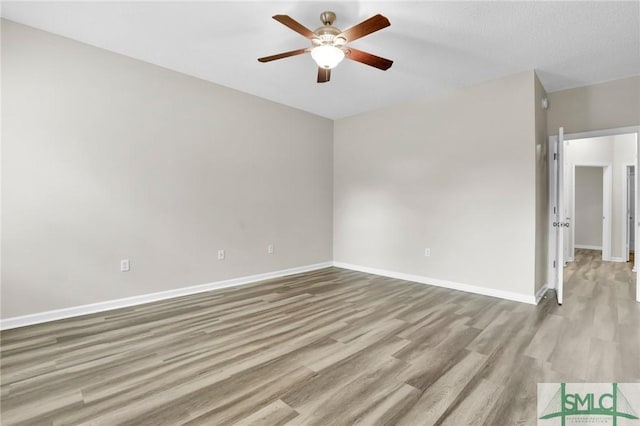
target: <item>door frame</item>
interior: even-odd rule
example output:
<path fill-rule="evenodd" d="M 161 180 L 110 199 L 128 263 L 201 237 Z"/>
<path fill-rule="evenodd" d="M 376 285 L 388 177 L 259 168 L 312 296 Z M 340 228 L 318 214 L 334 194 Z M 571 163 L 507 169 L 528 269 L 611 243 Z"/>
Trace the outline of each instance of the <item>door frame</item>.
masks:
<path fill-rule="evenodd" d="M 548 185 L 548 238 L 547 255 L 548 259 L 547 268 L 547 289 L 555 289 L 558 306 L 563 303 L 563 287 L 564 249 L 560 250 L 561 243 L 559 239 L 564 239 L 564 232 L 559 228 L 563 223 L 562 218 L 567 216 L 556 211 L 560 204 L 566 204 L 560 201 L 558 195 L 559 179 L 564 180 L 565 175 L 564 166 L 564 144 L 557 143 L 561 138 L 564 142 L 564 129 L 560 126 L 558 135 L 548 137 L 547 157 Z M 562 160 L 562 162 L 556 160 L 558 159 Z"/>
<path fill-rule="evenodd" d="M 600 162 L 588 162 L 584 163 L 570 163 L 571 177 L 571 206 L 569 219 L 572 225 L 567 230 L 571 232 L 571 238 L 567 240 L 570 244 L 569 250 L 570 256 L 566 261 L 573 261 L 575 254 L 575 188 L 576 184 L 575 177 L 576 167 L 593 167 L 602 168 L 603 180 L 602 208 L 604 219 L 602 222 L 602 246 L 601 248 L 603 261 L 615 261 L 611 255 L 613 198 L 612 196 L 613 180 L 613 167 L 612 163 Z"/>
<path fill-rule="evenodd" d="M 625 254 L 624 258 L 625 262 L 629 262 L 630 240 L 630 233 L 631 227 L 628 226 L 629 222 L 628 209 L 629 211 L 629 193 L 628 189 L 629 175 L 629 170 L 632 166 L 634 169 L 634 184 L 637 183 L 636 168 L 634 163 L 623 163 L 623 180 L 622 178 L 623 187 L 622 193 L 623 205 L 622 213 L 624 217 L 622 221 L 622 235 L 626 236 L 623 242 L 623 251 Z M 634 259 L 633 271 L 636 272 L 635 250 L 634 246 Z M 635 233 L 634 235 L 634 244 L 635 246 Z M 634 204 L 635 202 L 635 196 L 634 198 Z M 635 214 L 634 219 L 635 221 Z"/>
<path fill-rule="evenodd" d="M 635 189 L 636 193 L 634 211 L 636 237 L 634 243 L 635 248 L 634 253 L 638 252 L 640 238 L 637 238 L 640 227 L 640 221 L 638 221 L 638 164 L 640 164 L 640 126 L 631 126 L 627 127 L 623 127 L 582 132 L 564 134 L 564 140 L 583 139 L 588 138 L 619 135 L 626 134 L 636 134 L 636 158 Z M 548 216 L 550 225 L 555 221 L 555 214 L 553 213 L 555 190 L 552 185 L 555 180 L 553 162 L 553 155 L 558 138 L 558 135 L 548 136 L 548 148 L 547 153 L 548 157 L 549 191 Z M 555 265 L 554 267 L 556 237 L 552 226 L 549 226 L 548 233 L 548 288 L 555 289 Z M 636 284 L 636 301 L 640 303 L 640 284 Z M 638 278 L 636 274 L 636 282 L 638 282 Z M 637 274 L 637 267 L 634 272 Z M 556 265 L 562 267 L 565 265 Z"/>

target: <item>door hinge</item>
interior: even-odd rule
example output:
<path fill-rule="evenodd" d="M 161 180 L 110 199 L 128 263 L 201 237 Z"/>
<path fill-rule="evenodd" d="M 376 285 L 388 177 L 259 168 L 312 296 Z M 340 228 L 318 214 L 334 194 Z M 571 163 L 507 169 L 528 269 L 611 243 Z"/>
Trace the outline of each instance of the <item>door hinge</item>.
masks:
<path fill-rule="evenodd" d="M 557 160 L 557 153 L 554 153 L 554 155 L 553 159 L 556 160 Z"/>
<path fill-rule="evenodd" d="M 553 268 L 556 268 L 556 262 L 554 259 L 553 264 Z"/>
<path fill-rule="evenodd" d="M 553 213 L 556 214 L 556 207 L 553 208 Z"/>

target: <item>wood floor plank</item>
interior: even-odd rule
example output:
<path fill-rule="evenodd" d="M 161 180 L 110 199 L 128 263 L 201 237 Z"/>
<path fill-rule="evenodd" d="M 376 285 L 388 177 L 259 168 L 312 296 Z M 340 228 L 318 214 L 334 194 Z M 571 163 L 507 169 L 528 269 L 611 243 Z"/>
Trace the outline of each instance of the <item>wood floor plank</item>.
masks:
<path fill-rule="evenodd" d="M 420 398 L 400 420 L 398 425 L 410 425 L 421 424 L 432 425 L 436 423 L 472 379 L 486 360 L 486 356 L 475 352 L 469 352 L 459 360 L 454 367 L 448 370 L 434 383 L 426 389 Z"/>
<path fill-rule="evenodd" d="M 399 418 L 403 417 L 406 411 L 420 398 L 421 392 L 417 389 L 409 385 L 403 383 L 394 389 L 387 390 L 384 396 L 376 401 L 363 411 L 354 419 L 353 424 L 364 426 L 373 425 L 388 425 L 395 424 Z"/>
<path fill-rule="evenodd" d="M 289 406 L 279 399 L 233 424 L 240 426 L 251 426 L 274 425 L 281 425 L 285 424 L 290 420 L 299 414 Z"/>
<path fill-rule="evenodd" d="M 275 425 L 406 424 L 410 425 L 535 424 L 537 382 L 640 382 L 640 304 L 633 301 L 636 283 L 630 264 L 602 262 L 598 251 L 576 250 L 576 260 L 565 268 L 565 303 L 558 307 L 551 292 L 536 306 L 334 268 L 74 318 L 0 332 L 0 422 L 4 425 L 34 424 L 41 425 L 161 425 L 200 424 Z"/>
<path fill-rule="evenodd" d="M 469 389 L 464 397 L 460 398 L 458 403 L 449 406 L 445 415 L 441 416 L 440 420 L 442 425 L 453 426 L 479 425 L 484 423 L 492 408 L 499 400 L 503 387 L 482 379 L 471 389 Z"/>
<path fill-rule="evenodd" d="M 561 329 L 564 319 L 557 315 L 550 314 L 545 317 L 545 321 L 540 324 L 524 353 L 526 355 L 544 361 L 548 360 L 553 350 L 558 343 L 559 329 Z"/>

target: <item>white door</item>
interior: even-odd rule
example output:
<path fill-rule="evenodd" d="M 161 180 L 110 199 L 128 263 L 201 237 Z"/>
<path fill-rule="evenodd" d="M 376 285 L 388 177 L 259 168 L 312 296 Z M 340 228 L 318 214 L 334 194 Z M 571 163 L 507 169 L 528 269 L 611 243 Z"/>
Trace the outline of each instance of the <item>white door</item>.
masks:
<path fill-rule="evenodd" d="M 563 302 L 563 279 L 564 257 L 564 238 L 565 234 L 564 230 L 568 223 L 563 220 L 565 218 L 564 185 L 564 129 L 561 127 L 558 134 L 558 140 L 555 149 L 554 163 L 555 187 L 555 220 L 553 224 L 555 228 L 556 240 L 555 274 L 557 302 L 561 305 Z"/>

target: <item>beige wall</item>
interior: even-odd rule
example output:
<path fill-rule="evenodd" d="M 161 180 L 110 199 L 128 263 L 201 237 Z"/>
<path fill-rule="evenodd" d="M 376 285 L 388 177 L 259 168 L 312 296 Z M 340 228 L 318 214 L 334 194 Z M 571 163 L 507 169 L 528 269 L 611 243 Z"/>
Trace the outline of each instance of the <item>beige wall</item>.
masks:
<path fill-rule="evenodd" d="M 628 78 L 594 85 L 556 92 L 548 94 L 550 106 L 548 112 L 548 135 L 557 135 L 559 127 L 564 127 L 565 133 L 570 133 L 640 125 L 640 76 Z"/>
<path fill-rule="evenodd" d="M 534 294 L 536 246 L 536 190 L 534 92 L 534 72 L 526 72 L 462 90 L 441 99 L 416 101 L 336 121 L 334 127 L 334 261 L 445 280 L 530 296 Z M 431 248 L 431 257 L 423 256 L 426 247 Z"/>
<path fill-rule="evenodd" d="M 567 133 L 640 124 L 640 77 L 548 94 L 550 109 L 545 113 L 539 105 L 545 91 L 532 71 L 467 88 L 440 99 L 415 101 L 333 122 L 220 86 L 10 22 L 2 21 L 2 318 L 149 293 L 332 260 L 451 281 L 531 296 L 545 283 L 548 244 L 546 139 L 562 124 Z M 119 273 L 119 259 L 132 260 L 132 272 Z M 215 260 L 219 248 L 227 250 L 226 261 Z M 266 244 L 275 244 L 275 255 L 266 255 Z M 428 246 L 432 257 L 423 256 Z"/>
<path fill-rule="evenodd" d="M 548 208 L 549 200 L 549 196 L 547 142 L 547 111 L 542 108 L 542 101 L 547 95 L 544 88 L 535 74 L 534 85 L 535 83 L 535 105 L 533 106 L 535 110 L 535 175 L 536 223 L 535 256 L 535 288 L 536 294 L 547 284 L 548 270 L 548 254 L 549 212 Z"/>
<path fill-rule="evenodd" d="M 7 21 L 2 21 L 2 318 L 121 298 L 332 260 L 332 128 L 331 121 L 168 70 Z M 130 258 L 132 271 L 119 273 L 119 259 Z M 217 249 L 226 249 L 227 260 L 216 261 Z M 275 244 L 275 254 L 267 255 L 267 244 Z"/>
<path fill-rule="evenodd" d="M 603 187 L 603 167 L 587 167 L 581 166 L 575 168 L 575 210 L 573 223 L 575 228 L 575 242 L 576 246 L 585 246 L 602 248 Z"/>

